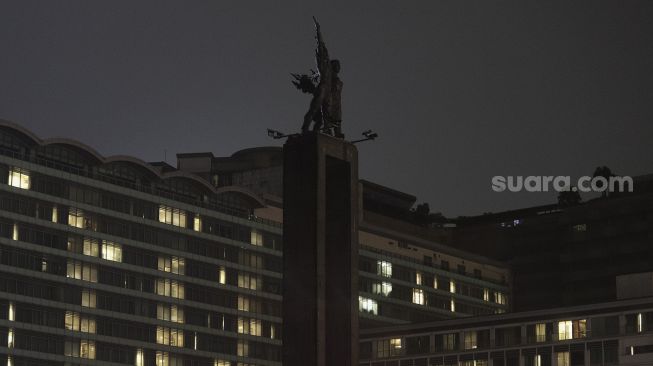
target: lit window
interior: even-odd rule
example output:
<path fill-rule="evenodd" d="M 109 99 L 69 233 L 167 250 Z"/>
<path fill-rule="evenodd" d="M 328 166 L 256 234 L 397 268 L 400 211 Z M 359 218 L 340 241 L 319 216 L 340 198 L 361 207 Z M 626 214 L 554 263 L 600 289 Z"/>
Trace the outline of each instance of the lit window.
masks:
<path fill-rule="evenodd" d="M 145 366 L 144 358 L 144 354 L 142 349 L 140 348 L 138 348 L 136 353 L 135 360 L 135 366 Z"/>
<path fill-rule="evenodd" d="M 14 346 L 15 335 L 14 334 L 14 330 L 13 328 L 9 328 L 8 330 L 7 343 L 7 347 L 9 348 L 13 348 Z"/>
<path fill-rule="evenodd" d="M 489 301 L 489 289 L 485 288 L 483 291 L 483 300 L 485 301 Z"/>
<path fill-rule="evenodd" d="M 85 281 L 93 282 L 97 282 L 97 268 L 95 265 L 79 261 L 69 259 L 67 262 L 67 277 Z"/>
<path fill-rule="evenodd" d="M 421 305 L 425 305 L 425 298 L 424 293 L 422 289 L 413 289 L 412 302 L 415 304 Z"/>
<path fill-rule="evenodd" d="M 8 313 L 8 320 L 11 321 L 15 321 L 15 305 L 13 302 L 9 302 Z"/>
<path fill-rule="evenodd" d="M 436 289 L 438 288 L 438 282 L 437 277 L 434 276 L 433 288 Z"/>
<path fill-rule="evenodd" d="M 181 275 L 185 275 L 185 259 L 180 257 L 172 256 L 171 257 L 167 256 L 158 256 L 158 270 L 162 271 Z"/>
<path fill-rule="evenodd" d="M 157 326 L 157 344 L 161 344 L 176 347 L 184 347 L 184 336 L 183 331 L 184 330 L 160 326 Z"/>
<path fill-rule="evenodd" d="M 102 248 L 102 258 L 111 261 L 122 262 L 122 246 L 116 243 L 104 240 L 103 239 Z"/>
<path fill-rule="evenodd" d="M 394 339 L 390 339 L 390 343 L 391 351 L 392 352 L 392 350 L 401 350 L 402 348 L 402 339 L 400 338 L 392 338 Z M 392 353 L 394 354 L 399 354 L 397 353 Z"/>
<path fill-rule="evenodd" d="M 201 232 L 202 230 L 202 220 L 200 216 L 196 214 L 193 219 L 193 230 L 197 232 Z"/>
<path fill-rule="evenodd" d="M 542 362 L 542 358 L 541 355 L 535 355 L 534 358 L 534 363 L 533 361 L 534 366 L 543 366 Z"/>
<path fill-rule="evenodd" d="M 246 297 L 242 295 L 238 295 L 238 310 L 248 312 L 250 311 L 250 303 L 249 298 Z"/>
<path fill-rule="evenodd" d="M 86 216 L 82 210 L 74 208 L 70 208 L 68 215 L 68 225 L 74 227 L 82 229 L 95 230 L 95 225 L 93 221 L 90 217 L 86 217 Z"/>
<path fill-rule="evenodd" d="M 450 307 L 452 312 L 455 312 L 456 310 L 456 304 L 454 299 L 452 298 L 450 302 Z"/>
<path fill-rule="evenodd" d="M 175 357 L 171 355 L 167 352 L 161 351 L 156 351 L 155 362 L 156 366 L 183 366 L 183 359 L 181 358 Z"/>
<path fill-rule="evenodd" d="M 185 291 L 183 283 L 174 280 L 166 279 L 156 279 L 156 293 L 159 295 L 166 296 L 179 299 L 184 299 Z"/>
<path fill-rule="evenodd" d="M 95 308 L 96 308 L 96 294 L 95 290 L 87 289 L 83 289 L 82 291 L 81 304 L 82 307 Z"/>
<path fill-rule="evenodd" d="M 637 324 L 636 325 L 638 334 L 643 332 L 643 315 L 642 313 L 638 313 L 636 319 Z"/>
<path fill-rule="evenodd" d="M 56 205 L 52 207 L 52 222 L 57 223 L 58 221 L 58 209 Z"/>
<path fill-rule="evenodd" d="M 535 330 L 536 342 L 545 342 L 546 340 L 546 324 L 542 323 L 538 324 L 535 324 Z"/>
<path fill-rule="evenodd" d="M 163 205 L 159 205 L 159 222 L 165 223 L 179 227 L 185 228 L 187 224 L 186 221 L 186 215 L 185 211 Z"/>
<path fill-rule="evenodd" d="M 470 331 L 464 333 L 464 349 L 467 350 L 474 349 L 478 348 L 477 338 L 477 334 L 476 331 Z"/>
<path fill-rule="evenodd" d="M 392 263 L 385 261 L 377 261 L 377 275 L 378 275 L 390 278 L 392 277 Z"/>
<path fill-rule="evenodd" d="M 159 303 L 157 306 L 157 319 L 177 323 L 184 323 L 184 312 L 183 308 L 177 305 L 173 304 L 167 304 Z"/>
<path fill-rule="evenodd" d="M 239 317 L 238 320 L 238 333 L 243 334 L 247 334 L 255 336 L 261 336 L 261 321 L 257 319 L 250 319 Z"/>
<path fill-rule="evenodd" d="M 270 338 L 272 339 L 276 339 L 276 328 L 274 324 L 271 324 L 270 327 Z"/>
<path fill-rule="evenodd" d="M 422 274 L 420 272 L 416 272 L 415 275 L 415 283 L 418 285 L 422 285 Z"/>
<path fill-rule="evenodd" d="M 88 359 L 95 359 L 95 342 L 91 340 L 81 339 L 83 340 L 73 340 L 65 342 L 64 355 L 71 357 L 76 357 Z"/>
<path fill-rule="evenodd" d="M 456 285 L 454 281 L 452 279 L 450 282 L 450 292 L 452 293 L 456 293 Z"/>
<path fill-rule="evenodd" d="M 213 366 L 231 366 L 231 362 L 229 361 L 215 359 L 214 362 Z"/>
<path fill-rule="evenodd" d="M 388 296 L 389 294 L 392 290 L 392 283 L 388 282 L 382 282 L 380 283 L 374 283 L 372 287 L 372 289 L 373 293 L 379 295 Z"/>
<path fill-rule="evenodd" d="M 19 188 L 24 189 L 30 189 L 30 177 L 28 172 L 16 168 L 9 169 L 8 181 L 8 185 Z"/>
<path fill-rule="evenodd" d="M 13 225 L 12 232 L 12 240 L 16 240 L 15 241 L 19 240 L 19 232 L 18 225 L 14 223 Z"/>
<path fill-rule="evenodd" d="M 252 229 L 251 232 L 250 243 L 253 245 L 258 246 L 262 246 L 263 244 L 263 237 L 262 233 L 254 229 Z"/>
<path fill-rule="evenodd" d="M 249 355 L 249 345 L 247 341 L 245 340 L 238 340 L 237 347 L 237 355 L 243 357 L 248 357 Z"/>
<path fill-rule="evenodd" d="M 239 273 L 238 276 L 238 287 L 243 288 L 245 288 L 253 290 L 258 290 L 260 287 L 260 283 L 261 281 L 260 276 L 255 275 L 247 273 Z"/>
<path fill-rule="evenodd" d="M 359 310 L 360 312 L 369 313 L 374 315 L 378 315 L 378 304 L 375 300 L 359 296 Z"/>
<path fill-rule="evenodd" d="M 505 305 L 506 303 L 506 299 L 505 294 L 504 294 L 500 292 L 494 292 L 494 301 L 495 303 Z"/>
<path fill-rule="evenodd" d="M 570 366 L 570 356 L 569 352 L 557 352 L 556 355 L 557 361 L 557 365 L 560 366 Z"/>
<path fill-rule="evenodd" d="M 218 278 L 220 284 L 226 284 L 226 270 L 224 267 L 220 267 L 219 269 Z"/>
<path fill-rule="evenodd" d="M 10 366 L 14 366 L 13 357 L 9 355 L 7 357 L 7 364 L 5 365 Z"/>
<path fill-rule="evenodd" d="M 82 332 L 85 333 L 96 333 L 96 324 L 95 319 L 85 316 L 81 316 L 80 313 L 72 311 L 66 311 L 65 318 L 65 328 L 69 330 Z"/>

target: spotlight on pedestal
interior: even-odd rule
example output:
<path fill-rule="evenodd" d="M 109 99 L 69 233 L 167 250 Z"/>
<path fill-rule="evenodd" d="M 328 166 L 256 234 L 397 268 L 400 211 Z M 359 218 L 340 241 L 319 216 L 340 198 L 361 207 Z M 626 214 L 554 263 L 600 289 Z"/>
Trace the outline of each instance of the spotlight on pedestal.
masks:
<path fill-rule="evenodd" d="M 355 140 L 356 141 L 351 141 L 351 143 L 355 143 L 372 140 L 376 139 L 378 136 L 379 135 L 371 130 L 367 130 L 361 133 L 364 137 L 363 139 Z"/>

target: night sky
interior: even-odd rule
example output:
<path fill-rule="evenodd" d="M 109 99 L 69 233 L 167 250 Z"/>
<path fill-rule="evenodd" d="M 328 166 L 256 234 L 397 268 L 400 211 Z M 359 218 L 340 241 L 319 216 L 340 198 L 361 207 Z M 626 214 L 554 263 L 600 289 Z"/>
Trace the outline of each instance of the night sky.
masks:
<path fill-rule="evenodd" d="M 291 133 L 299 129 L 310 98 L 292 87 L 289 72 L 306 72 L 314 66 L 312 14 L 319 18 L 330 55 L 342 62 L 344 131 L 351 140 L 370 127 L 381 135 L 377 141 L 359 144 L 361 177 L 412 194 L 447 216 L 480 214 L 555 202 L 555 193 L 494 193 L 491 188 L 492 175 L 591 175 L 597 165 L 608 165 L 615 173 L 635 176 L 653 172 L 653 1 L 434 1 L 414 2 L 392 1 L 293 2 L 261 1 L 4 1 L 0 2 L 0 117 L 23 125 L 41 137 L 71 137 L 92 146 L 105 156 L 120 154 L 133 155 L 147 161 L 166 160 L 174 166 L 176 153 L 210 151 L 220 157 L 248 147 L 282 144 L 266 136 L 267 127 Z"/>

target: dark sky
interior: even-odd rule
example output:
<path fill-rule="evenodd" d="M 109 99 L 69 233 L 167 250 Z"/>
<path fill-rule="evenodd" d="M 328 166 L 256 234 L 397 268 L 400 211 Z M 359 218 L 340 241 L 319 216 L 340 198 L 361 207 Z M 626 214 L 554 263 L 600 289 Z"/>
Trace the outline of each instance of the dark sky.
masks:
<path fill-rule="evenodd" d="M 624 175 L 653 174 L 653 1 L 431 1 L 415 2 L 393 1 L 292 2 L 262 1 L 5 1 L 0 2 L 0 118 L 16 121 L 42 137 L 70 137 L 86 143 L 105 155 L 128 154 L 150 161 L 164 160 L 164 149 L 171 164 L 177 152 L 211 151 L 220 157 L 246 147 L 281 144 L 266 137 L 268 127 L 290 132 L 298 129 L 310 98 L 291 86 L 289 72 L 304 72 L 313 66 L 313 30 L 311 14 L 319 17 L 331 56 L 342 60 L 344 131 L 352 139 L 369 127 L 380 133 L 377 142 L 360 144 L 361 177 L 413 194 L 448 216 L 476 214 L 555 202 L 555 193 L 496 193 L 491 190 L 492 175 L 590 175 L 598 164 Z"/>

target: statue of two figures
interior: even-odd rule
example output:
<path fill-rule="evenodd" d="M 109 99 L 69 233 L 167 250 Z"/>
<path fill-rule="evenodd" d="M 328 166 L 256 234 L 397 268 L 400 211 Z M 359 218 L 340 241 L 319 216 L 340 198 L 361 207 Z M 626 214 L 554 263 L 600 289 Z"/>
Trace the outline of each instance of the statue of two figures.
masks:
<path fill-rule="evenodd" d="M 312 97 L 309 109 L 305 115 L 302 127 L 302 133 L 308 133 L 312 121 L 314 123 L 312 131 L 321 132 L 340 138 L 344 138 L 341 128 L 342 117 L 341 108 L 341 93 L 343 84 L 338 75 L 340 68 L 340 63 L 337 59 L 332 60 L 330 59 L 320 31 L 320 26 L 316 19 L 313 17 L 316 29 L 317 48 L 315 52 L 317 68 L 317 71 L 311 69 L 311 74 L 290 74 L 294 77 L 293 83 L 298 89 L 307 94 L 312 94 Z"/>

